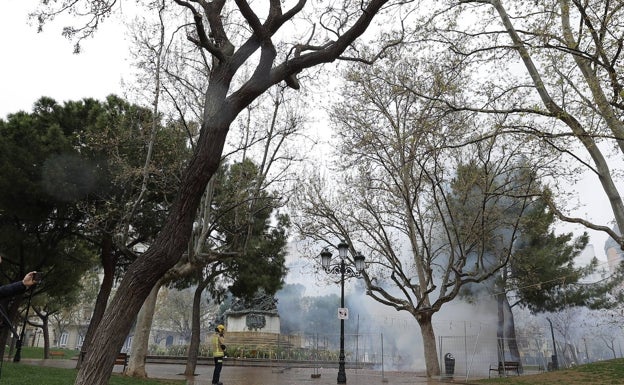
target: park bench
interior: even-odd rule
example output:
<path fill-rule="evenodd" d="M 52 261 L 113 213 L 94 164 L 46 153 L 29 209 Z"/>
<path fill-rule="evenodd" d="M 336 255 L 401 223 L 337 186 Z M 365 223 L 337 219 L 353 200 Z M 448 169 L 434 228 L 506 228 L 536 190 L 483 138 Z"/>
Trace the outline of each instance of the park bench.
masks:
<path fill-rule="evenodd" d="M 65 352 L 61 351 L 49 351 L 49 354 L 50 358 L 58 357 L 61 358 L 65 357 Z"/>
<path fill-rule="evenodd" d="M 126 353 L 119 353 L 116 358 L 115 361 L 115 365 L 123 365 L 123 370 L 125 373 L 126 368 L 128 364 L 128 354 Z"/>
<path fill-rule="evenodd" d="M 490 365 L 489 372 L 496 371 L 498 372 L 499 376 L 507 375 L 508 374 L 514 372 L 518 375 L 520 375 L 520 363 L 515 361 L 505 361 L 501 362 L 499 361 L 497 365 Z"/>
<path fill-rule="evenodd" d="M 116 358 L 114 362 L 114 365 L 123 365 L 123 371 L 125 372 L 126 369 L 128 364 L 128 354 L 126 353 L 119 353 Z M 84 358 L 86 351 L 81 351 L 81 359 L 85 359 Z"/>

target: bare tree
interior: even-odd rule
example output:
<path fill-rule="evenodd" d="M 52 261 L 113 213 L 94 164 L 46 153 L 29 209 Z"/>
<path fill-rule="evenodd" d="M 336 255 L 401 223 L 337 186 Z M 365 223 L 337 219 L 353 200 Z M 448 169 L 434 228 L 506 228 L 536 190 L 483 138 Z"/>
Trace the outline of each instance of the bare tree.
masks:
<path fill-rule="evenodd" d="M 411 314 L 420 326 L 428 377 L 439 375 L 438 357 L 432 319 L 442 306 L 457 297 L 462 290 L 477 289 L 477 284 L 489 278 L 508 262 L 518 233 L 520 219 L 531 203 L 535 187 L 524 162 L 524 143 L 507 141 L 496 135 L 481 141 L 471 141 L 466 132 L 478 130 L 489 122 L 476 120 L 469 114 L 451 113 L 444 103 L 417 96 L 425 89 L 432 93 L 458 98 L 463 98 L 457 74 L 446 65 L 421 65 L 422 61 L 407 59 L 405 50 L 386 54 L 386 59 L 374 67 L 348 72 L 346 78 L 350 81 L 332 115 L 337 124 L 338 148 L 341 158 L 332 184 L 319 178 L 302 184 L 302 192 L 296 197 L 299 213 L 295 222 L 301 235 L 316 242 L 333 243 L 341 237 L 368 258 L 369 266 L 363 275 L 368 295 L 382 304 Z M 395 66 L 397 57 L 402 58 L 402 66 Z"/>
<path fill-rule="evenodd" d="M 231 140 L 228 154 L 224 155 L 225 159 L 247 158 L 258 159 L 259 171 L 255 181 L 253 190 L 238 205 L 252 206 L 247 211 L 251 216 L 255 209 L 263 209 L 259 198 L 261 192 L 271 188 L 279 191 L 283 203 L 287 200 L 289 193 L 286 186 L 290 177 L 289 166 L 299 158 L 292 153 L 292 145 L 302 128 L 302 118 L 293 108 L 295 98 L 287 98 L 287 89 L 281 86 L 259 99 L 256 104 L 245 109 L 244 118 L 234 132 L 240 131 L 239 136 L 233 135 L 239 140 Z M 215 222 L 220 219 L 213 216 L 211 205 L 213 198 L 214 187 L 211 181 L 205 191 L 189 244 L 188 251 L 178 263 L 153 290 L 138 315 L 136 332 L 133 339 L 129 363 L 125 374 L 136 377 L 146 377 L 145 360 L 149 343 L 149 332 L 158 290 L 162 285 L 184 277 L 201 275 L 207 265 L 211 265 L 212 272 L 204 277 L 198 277 L 197 295 L 199 299 L 205 287 L 214 286 L 210 283 L 218 273 L 222 272 L 216 265 L 224 258 L 232 258 L 232 254 L 220 252 L 225 245 L 216 245 L 208 239 L 214 235 Z M 200 329 L 197 320 L 200 314 L 194 314 L 192 335 L 185 374 L 190 376 L 194 374 L 199 346 Z M 192 84 L 192 81 L 184 81 L 179 73 L 171 82 L 172 87 L 181 82 L 185 85 Z M 247 242 L 251 239 L 251 225 L 254 221 L 248 219 Z M 187 87 L 181 87 L 179 91 L 186 90 L 186 96 L 193 91 Z M 185 120 L 182 112 L 176 107 L 180 114 L 178 119 Z M 282 202 L 273 202 L 275 207 L 282 206 Z M 194 140 L 191 134 L 188 139 Z"/>
<path fill-rule="evenodd" d="M 624 228 L 624 206 L 617 184 L 619 174 L 613 164 L 615 158 L 619 163 L 624 147 L 624 138 L 621 48 L 624 41 L 620 20 L 624 11 L 618 2 L 563 0 L 524 2 L 496 0 L 458 0 L 435 5 L 437 13 L 430 18 L 427 27 L 423 29 L 423 40 L 439 43 L 438 49 L 449 49 L 464 66 L 472 68 L 471 100 L 466 104 L 447 99 L 448 105 L 458 109 L 497 115 L 506 119 L 505 129 L 511 132 L 522 132 L 539 140 L 551 150 L 561 153 L 561 161 L 554 163 L 552 188 L 565 192 L 564 180 L 573 186 L 583 172 L 589 172 L 600 185 L 620 230 Z M 624 238 L 601 218 L 578 217 L 569 213 L 575 208 L 566 192 L 548 196 L 550 207 L 561 220 L 585 226 L 590 229 L 607 233 L 623 246 Z M 456 21 L 469 19 L 475 22 L 463 23 Z M 576 196 L 577 200 L 584 202 L 584 196 Z"/>
<path fill-rule="evenodd" d="M 556 314 L 552 314 L 553 329 L 562 337 L 563 341 L 559 341 L 557 345 L 558 362 L 560 367 L 564 366 L 568 367 L 572 365 L 576 365 L 579 361 L 577 354 L 577 346 L 578 340 L 575 334 L 580 330 L 574 326 L 580 324 L 583 318 L 583 309 L 576 307 L 572 307 L 564 309 Z"/>
<path fill-rule="evenodd" d="M 93 338 L 94 343 L 78 373 L 75 384 L 103 385 L 107 382 L 118 350 L 144 300 L 157 282 L 180 258 L 186 249 L 193 222 L 205 187 L 217 169 L 231 124 L 243 109 L 274 85 L 283 82 L 296 89 L 301 88 L 296 76 L 305 69 L 357 54 L 352 44 L 368 29 L 376 15 L 391 4 L 391 0 L 372 0 L 364 2 L 347 2 L 339 9 L 321 6 L 316 9 L 303 0 L 294 3 L 287 9 L 283 9 L 283 2 L 274 0 L 253 6 L 242 0 L 238 0 L 231 4 L 223 0 L 208 2 L 190 2 L 175 0 L 175 4 L 186 10 L 188 39 L 212 59 L 204 99 L 201 127 L 196 149 L 181 181 L 179 191 L 160 234 L 148 250 L 130 266 L 106 312 Z M 91 16 L 85 28 L 65 29 L 70 35 L 80 37 L 80 33 L 93 31 L 117 2 L 112 1 L 78 1 L 69 3 L 63 7 Z M 283 31 L 289 22 L 297 24 L 307 19 L 296 19 L 304 10 L 308 16 L 307 21 L 317 17 L 317 24 L 291 30 L 304 32 L 302 37 L 299 32 L 292 35 Z M 244 64 L 253 61 L 256 68 L 243 79 L 240 70 Z M 47 16 L 67 9 L 44 11 L 39 20 L 45 21 Z M 223 24 L 228 14 L 237 19 L 237 23 L 231 25 Z M 60 4 L 46 3 L 52 6 Z"/>

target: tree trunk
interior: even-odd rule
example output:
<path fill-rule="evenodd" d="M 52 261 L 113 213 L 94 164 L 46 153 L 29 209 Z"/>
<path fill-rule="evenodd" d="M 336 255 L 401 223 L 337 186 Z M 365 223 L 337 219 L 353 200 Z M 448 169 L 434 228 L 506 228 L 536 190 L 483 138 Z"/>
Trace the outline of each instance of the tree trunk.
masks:
<path fill-rule="evenodd" d="M 513 361 L 520 362 L 521 359 L 516 337 L 514 317 L 507 297 L 505 293 L 501 293 L 496 296 L 497 301 L 498 315 L 497 335 L 498 347 L 498 361 Z M 507 346 L 509 356 L 506 355 L 505 346 Z"/>
<path fill-rule="evenodd" d="M 13 335 L 12 331 L 8 327 L 0 328 L 0 341 L 3 341 L 0 345 L 0 358 L 4 357 L 6 352 L 7 341 L 11 336 L 11 342 L 9 350 L 9 354 L 10 356 L 13 352 L 17 336 Z M 14 331 L 17 331 L 17 325 L 15 325 L 15 321 L 18 311 L 18 309 L 21 303 L 22 296 L 20 296 L 15 298 L 15 299 L 8 308 L 2 304 L 0 304 L 3 308 L 2 310 L 3 312 L 7 309 L 6 315 Z M 2 319 L 3 324 L 6 320 Z"/>
<path fill-rule="evenodd" d="M 506 318 L 505 329 L 505 337 L 508 342 L 509 352 L 511 361 L 521 362 L 521 358 L 518 345 L 515 328 L 515 322 L 512 310 L 507 297 L 505 294 L 503 304 L 503 309 L 505 313 Z"/>
<path fill-rule="evenodd" d="M 177 198 L 166 222 L 152 246 L 130 266 L 126 274 L 95 332 L 77 376 L 75 385 L 107 385 L 116 356 L 132 326 L 135 316 L 154 286 L 169 269 L 174 266 L 186 249 L 189 235 L 192 229 L 192 223 L 201 197 L 208 181 L 217 170 L 230 121 L 221 126 L 209 127 L 204 124 L 197 151 L 189 164 Z"/>
<path fill-rule="evenodd" d="M 195 375 L 195 371 L 199 354 L 201 331 L 200 325 L 201 309 L 201 301 L 202 293 L 209 283 L 209 279 L 205 278 L 197 287 L 195 291 L 193 300 L 192 323 L 191 339 L 189 346 L 185 372 L 184 371 L 185 376 L 190 377 Z"/>
<path fill-rule="evenodd" d="M 137 314 L 153 287 L 178 261 L 187 248 L 194 218 L 202 196 L 208 182 L 217 170 L 229 128 L 238 111 L 234 110 L 223 103 L 228 86 L 221 84 L 211 84 L 207 90 L 205 111 L 219 111 L 212 116 L 208 115 L 202 126 L 197 148 L 187 167 L 176 198 L 171 208 L 167 219 L 160 232 L 148 250 L 130 265 L 114 297 L 111 301 L 92 338 L 82 364 L 79 369 L 75 385 L 106 385 L 113 369 L 115 359 L 131 328 Z"/>
<path fill-rule="evenodd" d="M 505 313 L 503 304 L 505 295 L 504 293 L 500 293 L 496 295 L 497 305 L 497 317 L 498 321 L 497 326 L 497 357 L 499 362 L 503 362 L 506 360 L 505 353 Z"/>
<path fill-rule="evenodd" d="M 45 317 L 40 317 L 42 321 L 42 327 L 41 325 L 44 342 L 44 358 L 46 359 L 50 358 L 49 356 L 50 346 L 50 342 L 49 321 L 49 317 L 47 316 L 43 316 Z"/>
<path fill-rule="evenodd" d="M 2 343 L 0 343 L 0 358 L 4 360 L 4 356 L 6 353 L 6 348 L 7 342 L 9 339 L 10 334 L 11 336 L 11 330 L 10 332 L 9 328 L 3 327 L 4 328 L 0 328 L 0 341 L 2 341 Z"/>
<path fill-rule="evenodd" d="M 158 294 L 161 287 L 160 282 L 152 290 L 140 310 L 137 319 L 137 323 L 129 357 L 128 367 L 126 371 L 126 375 L 139 378 L 147 378 L 147 374 L 145 368 L 145 364 L 147 353 L 149 346 L 149 337 L 156 305 Z"/>
<path fill-rule="evenodd" d="M 432 312 L 421 312 L 415 317 L 420 327 L 423 341 L 427 377 L 440 376 L 440 369 L 435 335 L 432 324 Z"/>
<path fill-rule="evenodd" d="M 106 309 L 109 297 L 113 287 L 115 270 L 118 258 L 112 253 L 112 234 L 106 233 L 103 237 L 101 247 L 101 252 L 100 257 L 104 274 L 103 278 L 96 300 L 92 316 L 81 348 L 81 352 L 85 352 L 89 350 L 93 336 L 103 316 Z M 76 368 L 80 368 L 82 363 L 83 355 L 79 353 Z"/>

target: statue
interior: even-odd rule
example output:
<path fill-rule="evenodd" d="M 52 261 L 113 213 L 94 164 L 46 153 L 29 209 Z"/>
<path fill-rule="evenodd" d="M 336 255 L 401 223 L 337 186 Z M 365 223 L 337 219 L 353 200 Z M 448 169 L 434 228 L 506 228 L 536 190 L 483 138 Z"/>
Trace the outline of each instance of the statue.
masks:
<path fill-rule="evenodd" d="M 272 319 L 279 318 L 277 308 L 277 299 L 272 296 L 267 294 L 263 289 L 259 289 L 250 300 L 238 298 L 234 300 L 231 307 L 226 313 L 228 319 L 245 317 L 245 328 L 249 331 L 259 331 L 264 330 L 267 326 L 267 317 Z"/>
<path fill-rule="evenodd" d="M 231 311 L 235 312 L 254 311 L 269 312 L 273 312 L 277 313 L 277 299 L 272 296 L 268 295 L 263 289 L 259 289 L 250 300 L 247 300 L 238 298 L 234 300 L 230 309 Z"/>

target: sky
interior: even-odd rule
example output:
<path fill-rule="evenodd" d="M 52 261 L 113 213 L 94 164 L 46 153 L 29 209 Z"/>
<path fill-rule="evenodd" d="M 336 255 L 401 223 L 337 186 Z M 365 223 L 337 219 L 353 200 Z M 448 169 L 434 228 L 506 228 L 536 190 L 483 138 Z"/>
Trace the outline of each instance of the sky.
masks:
<path fill-rule="evenodd" d="M 2 55 L 0 62 L 0 118 L 5 119 L 7 115 L 21 110 L 31 111 L 34 102 L 42 96 L 51 97 L 60 103 L 71 100 L 77 100 L 87 97 L 102 99 L 113 93 L 123 96 L 122 81 L 132 81 L 132 68 L 129 59 L 128 41 L 124 37 L 127 28 L 113 18 L 106 21 L 101 27 L 96 36 L 83 42 L 81 54 L 73 54 L 73 44 L 61 35 L 64 24 L 61 17 L 45 27 L 43 33 L 37 33 L 36 27 L 28 18 L 28 13 L 34 10 L 39 2 L 38 0 L 1 0 L 0 5 L 0 51 Z M 595 177 L 589 175 L 584 181 L 572 187 L 576 190 L 584 206 L 574 212 L 574 216 L 579 216 L 591 219 L 603 225 L 608 225 L 613 216 L 606 198 Z M 608 235 L 599 232 L 589 231 L 590 241 L 593 245 L 596 256 L 601 260 L 605 260 L 604 245 Z M 579 226 L 565 225 L 559 231 L 580 233 L 586 229 Z"/>
<path fill-rule="evenodd" d="M 28 18 L 28 14 L 39 4 L 38 0 L 2 0 L 0 4 L 0 49 L 2 56 L 0 63 L 0 118 L 6 118 L 7 114 L 22 110 L 31 111 L 34 102 L 43 96 L 49 96 L 60 102 L 91 97 L 101 99 L 112 93 L 122 94 L 121 80 L 130 78 L 131 68 L 128 58 L 128 44 L 124 38 L 125 26 L 115 26 L 112 19 L 104 23 L 101 30 L 95 37 L 84 42 L 82 54 L 73 54 L 73 44 L 60 34 L 64 23 L 58 19 L 44 29 L 43 33 L 37 33 L 37 28 Z"/>

